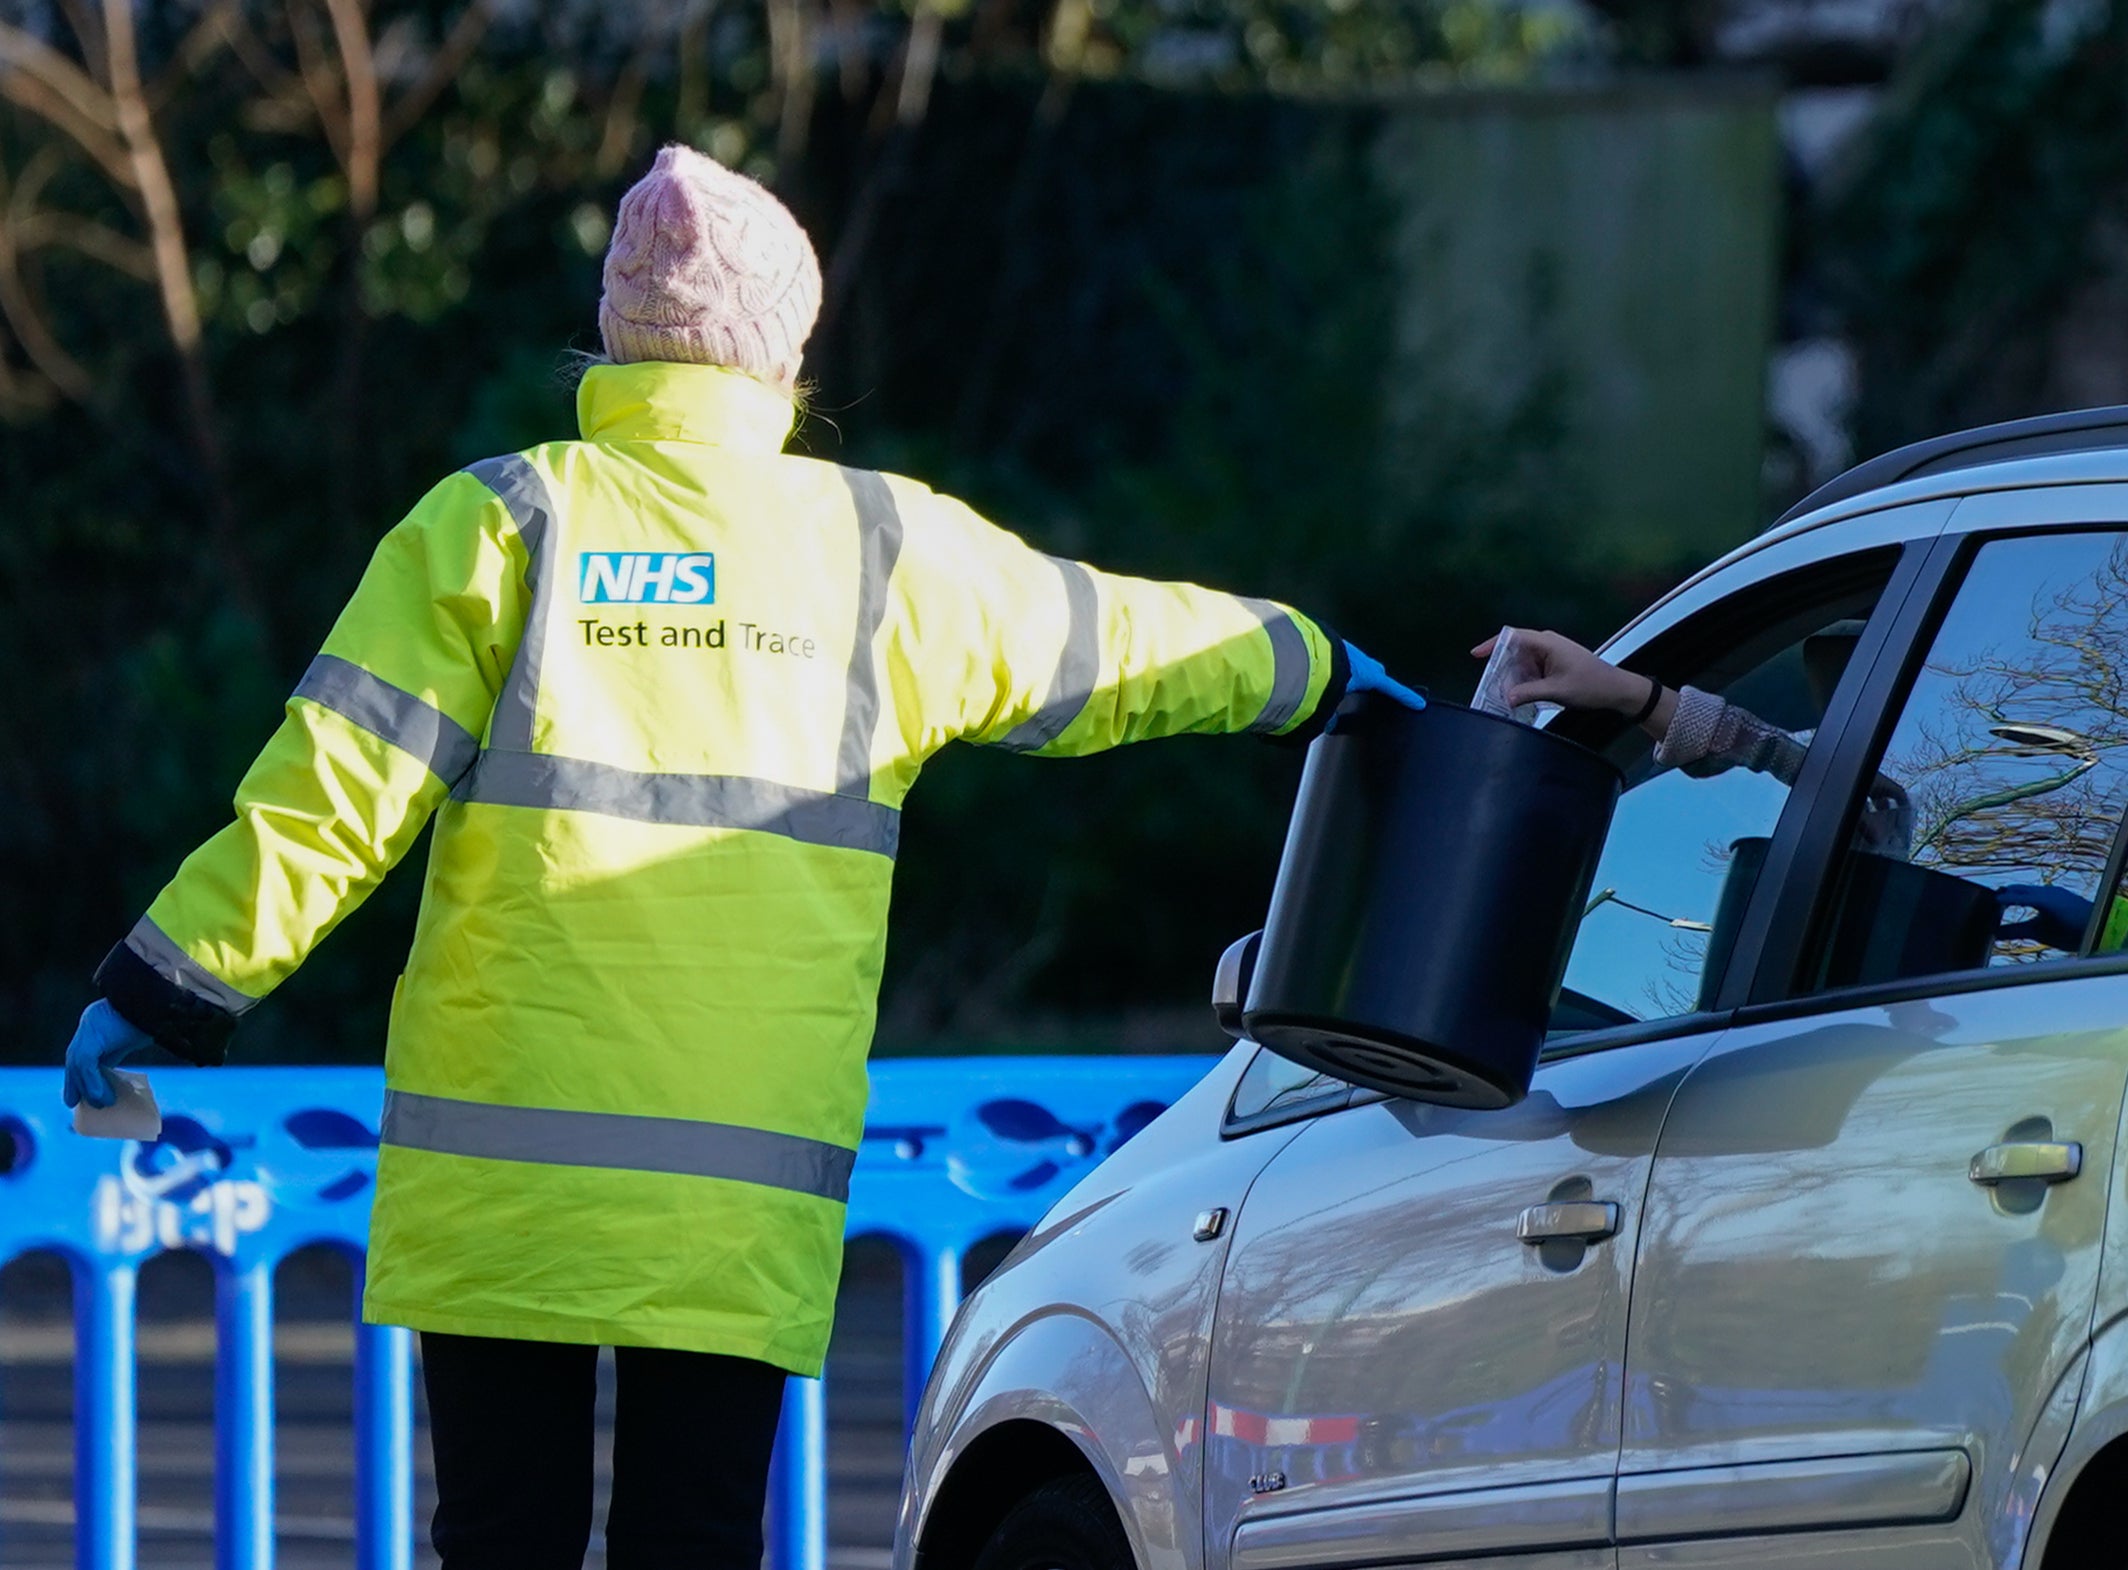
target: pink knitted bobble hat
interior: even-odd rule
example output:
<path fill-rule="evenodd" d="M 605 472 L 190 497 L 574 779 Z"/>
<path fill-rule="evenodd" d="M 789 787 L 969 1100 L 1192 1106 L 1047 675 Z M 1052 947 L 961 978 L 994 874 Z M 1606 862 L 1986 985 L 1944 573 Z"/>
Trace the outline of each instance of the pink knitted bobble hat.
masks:
<path fill-rule="evenodd" d="M 819 310 L 822 282 L 813 248 L 803 229 L 779 200 L 759 184 L 686 147 L 672 144 L 661 149 L 651 170 L 623 196 L 605 260 L 598 322 L 608 357 L 619 363 L 653 360 L 719 365 L 743 371 L 786 392 L 794 390 L 804 345 Z"/>

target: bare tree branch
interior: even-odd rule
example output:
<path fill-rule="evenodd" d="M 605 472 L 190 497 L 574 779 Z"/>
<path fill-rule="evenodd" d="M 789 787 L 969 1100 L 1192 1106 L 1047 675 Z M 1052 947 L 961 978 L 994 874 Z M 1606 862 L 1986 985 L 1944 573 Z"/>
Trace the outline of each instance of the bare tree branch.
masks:
<path fill-rule="evenodd" d="M 4 316 L 28 359 L 61 395 L 77 403 L 87 401 L 93 390 L 93 382 L 86 370 L 64 350 L 51 333 L 17 266 L 17 259 L 12 253 L 0 254 L 0 316 Z"/>
<path fill-rule="evenodd" d="M 193 442 L 205 479 L 210 512 L 210 534 L 232 596 L 241 604 L 251 599 L 247 558 L 234 526 L 233 507 L 227 486 L 215 402 L 205 366 L 201 323 L 180 207 L 165 154 L 154 127 L 139 66 L 132 0 L 103 0 L 103 26 L 111 105 L 129 161 L 142 219 L 145 223 L 166 330 L 178 357 Z"/>
<path fill-rule="evenodd" d="M 6 193 L 10 215 L 25 217 L 34 209 L 45 188 L 64 166 L 66 156 L 58 143 L 47 143 L 32 154 L 23 167 L 10 181 L 4 171 L 0 169 L 0 192 Z"/>
<path fill-rule="evenodd" d="M 339 54 L 339 77 L 345 88 L 346 144 L 344 163 L 348 180 L 350 210 L 357 223 L 364 224 L 377 212 L 382 148 L 380 90 L 368 24 L 355 0 L 323 0 Z"/>
<path fill-rule="evenodd" d="M 21 71 L 60 94 L 79 113 L 103 130 L 117 131 L 117 120 L 109 90 L 53 46 L 12 24 L 0 23 L 0 64 Z"/>
<path fill-rule="evenodd" d="M 132 185 L 132 165 L 119 133 L 117 114 L 111 95 L 86 72 L 48 44 L 12 24 L 0 23 L 0 95 L 75 141 L 108 176 L 123 185 Z"/>
<path fill-rule="evenodd" d="M 8 221 L 0 226 L 0 314 L 33 367 L 64 397 L 84 402 L 94 387 L 91 379 L 77 361 L 60 346 L 24 276 L 22 266 L 26 249 L 15 215 L 32 204 L 48 176 L 34 168 L 8 192 Z M 0 190 L 7 186 L 4 173 L 0 173 Z"/>
<path fill-rule="evenodd" d="M 159 110 L 166 106 L 179 87 L 195 76 L 201 67 L 218 51 L 229 44 L 233 21 L 241 21 L 239 0 L 213 0 L 183 37 L 162 72 L 149 87 L 150 110 Z"/>
<path fill-rule="evenodd" d="M 895 101 L 896 124 L 907 127 L 920 123 L 925 116 L 941 53 L 944 17 L 938 6 L 917 1 L 904 51 L 900 79 Z"/>
<path fill-rule="evenodd" d="M 336 161 L 346 173 L 349 162 L 349 128 L 337 77 L 317 31 L 315 21 L 304 0 L 287 0 L 286 9 L 298 63 L 297 74 Z"/>
<path fill-rule="evenodd" d="M 25 255 L 34 250 L 64 247 L 142 282 L 155 283 L 155 263 L 150 247 L 101 223 L 73 214 L 43 210 L 15 224 L 15 244 Z"/>
<path fill-rule="evenodd" d="M 618 75 L 606 110 L 600 143 L 594 158 L 594 168 L 601 178 L 612 178 L 627 162 L 648 76 L 649 57 L 655 45 L 655 36 L 646 31 L 644 41 L 632 54 Z"/>
<path fill-rule="evenodd" d="M 766 0 L 772 75 L 779 101 L 777 156 L 786 166 L 802 157 L 809 135 L 817 82 L 812 59 L 812 29 L 805 0 Z"/>
<path fill-rule="evenodd" d="M 841 93 L 846 103 L 855 104 L 861 101 L 868 83 L 869 74 L 864 51 L 859 45 L 867 14 L 863 0 L 829 0 L 832 22 L 838 41 L 836 55 Z"/>
<path fill-rule="evenodd" d="M 445 87 L 455 79 L 477 48 L 495 15 L 493 0 L 471 0 L 458 17 L 421 78 L 396 101 L 385 115 L 382 131 L 382 145 L 387 150 L 428 112 Z"/>
<path fill-rule="evenodd" d="M 715 0 L 699 10 L 687 6 L 678 39 L 679 63 L 675 123 L 684 130 L 692 129 L 706 116 L 708 99 L 705 60 L 710 19 L 715 9 Z"/>
<path fill-rule="evenodd" d="M 181 355 L 195 361 L 201 341 L 201 325 L 191 281 L 188 255 L 178 200 L 164 153 L 151 123 L 138 63 L 131 0 L 104 0 L 111 106 L 129 161 L 132 187 L 137 191 L 147 226 L 168 330 Z"/>
<path fill-rule="evenodd" d="M 33 154 L 11 183 L 0 170 L 0 192 L 6 195 L 5 232 L 0 237 L 20 257 L 50 246 L 63 246 L 143 281 L 154 282 L 153 261 L 148 246 L 87 216 L 40 207 L 44 189 L 65 164 L 60 144 L 48 143 Z"/>
<path fill-rule="evenodd" d="M 253 31 L 238 5 L 219 12 L 219 24 L 221 36 L 246 71 L 263 91 L 275 99 L 303 97 L 303 84 L 298 77 L 285 69 Z"/>
<path fill-rule="evenodd" d="M 108 71 L 99 63 L 107 59 L 108 49 L 100 19 L 88 0 L 60 0 L 60 6 L 76 38 L 80 41 L 86 70 L 104 87 L 109 87 Z"/>
<path fill-rule="evenodd" d="M 30 382 L 10 364 L 7 353 L 8 337 L 4 331 L 0 331 L 0 418 L 15 418 L 42 412 L 55 401 L 55 395 L 47 382 Z"/>

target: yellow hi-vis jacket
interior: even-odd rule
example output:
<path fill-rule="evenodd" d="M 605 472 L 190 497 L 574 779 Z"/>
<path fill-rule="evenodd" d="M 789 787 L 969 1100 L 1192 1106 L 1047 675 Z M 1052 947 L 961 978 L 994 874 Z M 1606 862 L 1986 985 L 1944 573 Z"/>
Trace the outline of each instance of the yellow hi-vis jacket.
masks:
<path fill-rule="evenodd" d="M 1180 732 L 1305 733 L 1343 692 L 1340 643 L 1287 608 L 1196 587 L 1118 577 L 1043 555 L 922 484 L 782 454 L 793 404 L 762 384 L 718 368 L 648 363 L 592 369 L 578 396 L 583 437 L 479 463 L 441 483 L 388 535 L 236 798 L 236 820 L 192 855 L 97 974 L 119 1012 L 195 1061 L 218 1062 L 232 1021 L 281 982 L 402 856 L 433 813 L 434 837 L 414 947 L 393 1001 L 365 1313 L 370 1320 L 467 1335 L 715 1351 L 817 1373 L 829 1338 L 850 1172 L 861 1134 L 900 804 L 929 756 L 956 738 L 1057 757 Z"/>

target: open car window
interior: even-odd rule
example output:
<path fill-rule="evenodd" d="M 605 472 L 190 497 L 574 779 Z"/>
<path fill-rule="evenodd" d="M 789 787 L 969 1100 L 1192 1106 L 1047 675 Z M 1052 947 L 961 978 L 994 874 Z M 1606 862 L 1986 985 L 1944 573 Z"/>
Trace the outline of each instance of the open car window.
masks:
<path fill-rule="evenodd" d="M 1561 715 L 1558 726 L 1613 757 L 1626 782 L 1577 932 L 1551 1029 L 1555 1040 L 1593 1029 L 1685 1016 L 1711 1007 L 1748 898 L 1791 786 L 1894 566 L 1896 552 L 1887 549 L 1751 588 L 1705 612 L 1634 664 L 1673 687 L 1691 686 L 1711 695 L 1697 710 L 1704 719 L 1714 698 L 1754 723 L 1723 725 L 1721 735 L 1748 738 L 1672 767 L 1645 734 L 1602 717 Z"/>

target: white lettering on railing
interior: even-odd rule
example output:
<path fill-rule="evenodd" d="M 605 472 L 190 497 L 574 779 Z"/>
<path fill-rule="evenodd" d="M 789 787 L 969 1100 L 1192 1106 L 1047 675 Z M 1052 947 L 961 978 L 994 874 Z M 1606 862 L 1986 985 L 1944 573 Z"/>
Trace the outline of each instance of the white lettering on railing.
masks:
<path fill-rule="evenodd" d="M 133 1254 L 157 1245 L 164 1249 L 207 1249 L 225 1256 L 234 1255 L 239 1237 L 264 1229 L 272 1214 L 272 1200 L 260 1182 L 245 1180 L 220 1180 L 208 1184 L 182 1204 L 137 1191 L 116 1176 L 99 1178 L 92 1199 L 95 1232 L 99 1249 Z"/>

